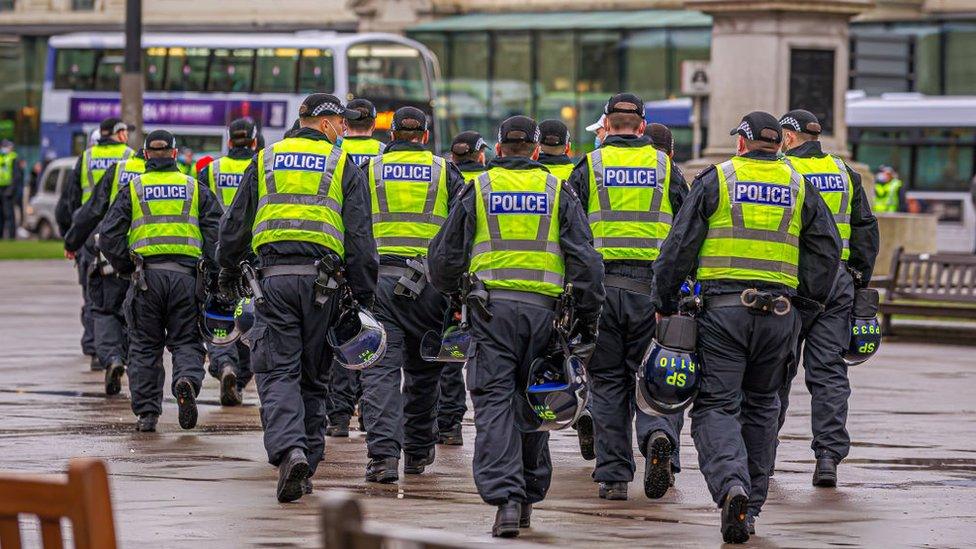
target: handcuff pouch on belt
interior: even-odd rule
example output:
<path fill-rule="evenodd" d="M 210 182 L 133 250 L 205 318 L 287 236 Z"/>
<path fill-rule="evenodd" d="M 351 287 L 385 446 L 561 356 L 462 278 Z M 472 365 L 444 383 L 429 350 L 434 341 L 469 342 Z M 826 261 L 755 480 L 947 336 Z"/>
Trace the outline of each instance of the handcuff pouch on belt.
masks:
<path fill-rule="evenodd" d="M 95 259 L 92 263 L 92 269 L 90 274 L 93 275 L 96 273 L 102 276 L 110 276 L 117 272 L 98 247 L 100 234 L 96 232 L 93 236 L 93 240 L 96 252 Z"/>
<path fill-rule="evenodd" d="M 419 256 L 412 259 L 406 259 L 406 272 L 398 280 L 394 287 L 393 291 L 395 295 L 417 299 L 422 293 L 428 282 L 427 259 Z"/>
<path fill-rule="evenodd" d="M 759 315 L 764 315 L 773 314 L 779 316 L 783 316 L 789 313 L 792 309 L 792 304 L 789 298 L 784 296 L 752 289 L 747 289 L 740 294 L 740 298 L 742 305 L 748 308 L 752 314 Z"/>
<path fill-rule="evenodd" d="M 315 261 L 314 265 L 318 271 L 318 276 L 314 283 L 315 289 L 315 304 L 320 307 L 325 305 L 331 298 L 341 287 L 344 281 L 344 274 L 341 260 L 335 256 L 328 255 Z"/>
<path fill-rule="evenodd" d="M 468 310 L 473 311 L 482 321 L 489 322 L 492 320 L 493 316 L 487 308 L 489 296 L 487 289 L 482 281 L 479 280 L 475 274 L 468 274 L 464 276 L 462 283 L 462 293 L 465 304 Z"/>

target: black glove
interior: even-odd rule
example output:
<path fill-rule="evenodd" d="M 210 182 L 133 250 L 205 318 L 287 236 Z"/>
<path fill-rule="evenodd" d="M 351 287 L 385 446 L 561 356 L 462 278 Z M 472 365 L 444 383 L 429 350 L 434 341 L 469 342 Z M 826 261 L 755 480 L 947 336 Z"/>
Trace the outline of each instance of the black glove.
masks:
<path fill-rule="evenodd" d="M 580 318 L 576 323 L 570 336 L 570 341 L 576 342 L 572 346 L 572 354 L 580 359 L 586 366 L 595 351 L 598 334 L 599 316 L 594 316 L 589 318 Z"/>
<path fill-rule="evenodd" d="M 220 270 L 218 277 L 218 289 L 223 299 L 235 302 L 239 300 L 245 293 L 242 286 L 242 271 L 238 268 L 224 268 Z"/>

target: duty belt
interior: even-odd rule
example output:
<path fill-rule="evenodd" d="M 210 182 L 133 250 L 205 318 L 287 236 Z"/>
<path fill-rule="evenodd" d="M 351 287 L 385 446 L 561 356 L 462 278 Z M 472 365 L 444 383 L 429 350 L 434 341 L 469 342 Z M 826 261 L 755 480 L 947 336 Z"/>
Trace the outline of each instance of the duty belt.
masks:
<path fill-rule="evenodd" d="M 336 267 L 329 260 L 328 264 L 324 258 L 318 260 L 313 264 L 277 265 L 260 268 L 259 272 L 261 279 L 278 276 L 316 276 L 315 287 L 315 304 L 320 307 L 325 305 L 339 288 L 341 284 L 337 279 Z"/>
<path fill-rule="evenodd" d="M 399 277 L 406 276 L 412 271 L 405 267 L 396 266 L 388 265 L 380 265 L 378 272 L 379 276 L 384 276 Z"/>
<path fill-rule="evenodd" d="M 651 284 L 648 282 L 644 282 L 626 277 L 617 275 L 613 275 L 607 274 L 604 279 L 604 286 L 620 289 L 647 296 L 651 296 Z"/>
<path fill-rule="evenodd" d="M 511 290 L 488 290 L 489 302 L 498 301 L 507 301 L 531 304 L 552 310 L 555 310 L 558 299 L 533 292 L 527 292 Z"/>
<path fill-rule="evenodd" d="M 313 264 L 296 264 L 294 265 L 275 265 L 260 268 L 258 271 L 261 278 L 265 278 L 279 276 L 317 276 L 320 270 Z"/>
<path fill-rule="evenodd" d="M 400 296 L 416 299 L 422 294 L 428 282 L 428 278 L 426 260 L 421 257 L 405 259 L 406 267 L 387 265 L 380 265 L 379 270 L 379 276 L 394 276 L 398 278 L 397 282 L 394 287 L 394 294 Z"/>
<path fill-rule="evenodd" d="M 792 310 L 792 303 L 788 297 L 767 292 L 762 292 L 756 289 L 747 289 L 738 294 L 724 294 L 713 296 L 705 296 L 705 310 L 716 308 L 739 307 L 745 307 L 755 314 L 774 314 L 778 316 L 784 316 Z"/>
<path fill-rule="evenodd" d="M 164 262 L 144 263 L 142 267 L 145 270 L 155 270 L 166 271 L 184 274 L 195 277 L 197 273 L 197 269 L 194 267 L 189 267 L 176 262 L 168 261 L 162 261 Z"/>

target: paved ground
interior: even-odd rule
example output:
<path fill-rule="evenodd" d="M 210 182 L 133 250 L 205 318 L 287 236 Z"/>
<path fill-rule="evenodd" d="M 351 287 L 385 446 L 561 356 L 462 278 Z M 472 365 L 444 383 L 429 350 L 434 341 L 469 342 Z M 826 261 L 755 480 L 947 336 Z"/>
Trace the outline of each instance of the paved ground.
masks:
<path fill-rule="evenodd" d="M 216 404 L 217 384 L 208 378 L 201 396 L 200 427 L 188 433 L 178 429 L 174 401 L 168 397 L 158 434 L 135 434 L 127 399 L 101 397 L 101 375 L 89 373 L 78 346 L 78 289 L 67 262 L 0 262 L 0 418 L 0 470 L 61 472 L 70 456 L 100 457 L 109 463 L 118 531 L 123 547 L 310 547 L 318 544 L 316 499 L 308 498 L 297 504 L 280 505 L 273 499 L 276 471 L 265 462 L 254 390 L 249 388 L 245 407 L 225 410 Z M 851 457 L 841 466 L 841 486 L 835 490 L 815 489 L 809 484 L 813 461 L 809 448 L 808 405 L 803 386 L 798 383 L 777 471 L 754 545 L 766 547 L 860 546 L 972 546 L 976 523 L 976 348 L 901 343 L 885 345 L 876 359 L 853 372 L 855 394 L 850 427 L 855 442 Z M 676 489 L 659 502 L 648 502 L 635 482 L 629 502 L 606 502 L 596 498 L 596 487 L 590 480 L 591 464 L 578 457 L 575 438 L 569 433 L 556 433 L 552 442 L 555 476 L 549 498 L 537 507 L 532 529 L 522 539 L 562 547 L 719 546 L 718 514 L 709 501 L 688 434 L 682 440 L 686 469 L 679 475 Z M 475 542 L 487 542 L 493 510 L 479 501 L 470 475 L 473 427 L 467 424 L 464 448 L 438 448 L 438 460 L 425 476 L 408 478 L 398 486 L 366 486 L 361 479 L 366 460 L 362 437 L 328 442 L 326 460 L 313 481 L 319 493 L 338 487 L 361 494 L 369 517 L 391 523 L 447 531 Z"/>

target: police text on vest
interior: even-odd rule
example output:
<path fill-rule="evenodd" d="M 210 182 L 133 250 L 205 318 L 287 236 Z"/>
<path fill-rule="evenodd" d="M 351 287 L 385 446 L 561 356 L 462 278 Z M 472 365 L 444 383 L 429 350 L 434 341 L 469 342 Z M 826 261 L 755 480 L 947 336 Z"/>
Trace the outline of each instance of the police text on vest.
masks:
<path fill-rule="evenodd" d="M 243 174 L 232 174 L 218 173 L 215 179 L 216 186 L 219 188 L 239 188 L 240 185 L 243 179 Z"/>
<path fill-rule="evenodd" d="M 421 181 L 430 182 L 432 177 L 432 165 L 417 164 L 395 163 L 388 164 L 384 163 L 382 169 L 382 179 L 385 181 Z"/>
<path fill-rule="evenodd" d="M 847 189 L 844 179 L 841 174 L 824 173 L 826 174 L 808 174 L 804 176 L 806 180 L 821 192 L 843 192 Z"/>
<path fill-rule="evenodd" d="M 327 157 L 322 155 L 303 153 L 275 153 L 272 170 L 288 170 L 318 172 L 325 172 Z"/>
<path fill-rule="evenodd" d="M 161 200 L 186 200 L 187 196 L 187 185 L 178 185 L 170 184 L 168 185 L 149 185 L 144 187 L 144 198 L 146 201 Z"/>
<path fill-rule="evenodd" d="M 353 163 L 357 165 L 361 165 L 373 158 L 373 157 L 377 155 L 371 154 L 354 154 L 350 153 L 349 155 L 350 159 Z"/>
<path fill-rule="evenodd" d="M 122 170 L 119 175 L 119 186 L 121 187 L 127 184 L 141 174 L 138 172 L 130 171 L 126 170 Z"/>
<path fill-rule="evenodd" d="M 603 185 L 609 187 L 615 186 L 628 187 L 647 187 L 656 188 L 658 184 L 657 177 L 657 171 L 654 169 L 635 167 L 604 167 L 604 174 Z"/>
<path fill-rule="evenodd" d="M 750 203 L 772 206 L 783 207 L 791 207 L 793 204 L 793 195 L 790 187 L 785 185 L 779 185 L 771 183 L 753 182 L 744 182 L 740 181 L 735 183 L 735 202 Z"/>
<path fill-rule="evenodd" d="M 514 192 L 492 192 L 489 196 L 489 212 L 492 214 L 527 214 L 544 215 L 550 213 L 549 196 L 544 193 Z"/>
<path fill-rule="evenodd" d="M 107 157 L 89 157 L 88 167 L 90 171 L 101 170 L 106 170 L 121 160 L 119 158 Z"/>

